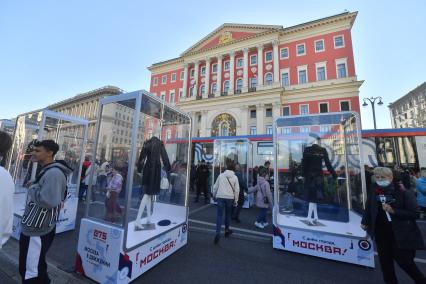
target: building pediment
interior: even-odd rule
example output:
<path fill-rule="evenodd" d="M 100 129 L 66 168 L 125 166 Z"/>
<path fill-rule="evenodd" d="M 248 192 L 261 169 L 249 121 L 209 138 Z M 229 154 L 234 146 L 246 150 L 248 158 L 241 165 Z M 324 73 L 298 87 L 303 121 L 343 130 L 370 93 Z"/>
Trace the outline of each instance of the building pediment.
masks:
<path fill-rule="evenodd" d="M 233 24 L 225 23 L 219 27 L 195 44 L 181 54 L 181 56 L 189 55 L 189 54 L 229 44 L 232 44 L 233 42 L 251 38 L 259 35 L 265 33 L 280 30 L 284 27 L 277 25 L 261 25 L 239 24 Z"/>

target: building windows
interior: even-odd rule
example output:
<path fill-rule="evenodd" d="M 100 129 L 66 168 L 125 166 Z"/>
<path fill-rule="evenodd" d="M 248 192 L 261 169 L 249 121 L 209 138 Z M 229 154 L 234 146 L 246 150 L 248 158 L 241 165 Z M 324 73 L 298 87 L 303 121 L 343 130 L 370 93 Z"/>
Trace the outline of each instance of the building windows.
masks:
<path fill-rule="evenodd" d="M 291 128 L 287 127 L 286 127 L 282 129 L 282 134 L 291 134 Z"/>
<path fill-rule="evenodd" d="M 176 73 L 172 73 L 171 76 L 171 82 L 175 82 L 176 80 Z"/>
<path fill-rule="evenodd" d="M 309 105 L 305 104 L 304 105 L 300 105 L 300 115 L 308 115 L 309 113 Z"/>
<path fill-rule="evenodd" d="M 281 48 L 280 51 L 280 59 L 288 59 L 289 57 L 289 50 L 286 46 L 286 48 Z"/>
<path fill-rule="evenodd" d="M 323 52 L 325 50 L 324 41 L 325 40 L 320 39 L 322 40 L 319 40 L 315 41 L 315 52 Z"/>
<path fill-rule="evenodd" d="M 236 80 L 236 91 L 241 92 L 243 85 L 243 79 L 240 78 Z"/>
<path fill-rule="evenodd" d="M 344 59 L 336 59 L 336 68 L 337 78 L 343 78 L 347 77 L 347 62 L 346 58 L 342 58 Z"/>
<path fill-rule="evenodd" d="M 166 84 L 167 82 L 167 75 L 163 75 L 162 78 L 162 84 Z"/>
<path fill-rule="evenodd" d="M 211 94 L 215 94 L 217 91 L 217 83 L 212 83 L 211 88 Z"/>
<path fill-rule="evenodd" d="M 224 64 L 224 71 L 229 71 L 230 69 L 230 61 L 225 61 Z"/>
<path fill-rule="evenodd" d="M 175 103 L 175 92 L 173 91 L 172 90 L 169 94 L 169 101 L 171 104 Z"/>
<path fill-rule="evenodd" d="M 282 115 L 285 116 L 290 116 L 290 106 L 286 106 L 282 108 L 284 109 L 283 110 Z"/>
<path fill-rule="evenodd" d="M 255 89 L 257 86 L 257 77 L 252 77 L 250 80 L 250 87 L 251 89 Z"/>
<path fill-rule="evenodd" d="M 200 96 L 204 96 L 205 94 L 205 85 L 204 84 L 200 86 Z"/>
<path fill-rule="evenodd" d="M 180 80 L 183 81 L 184 79 L 184 72 L 183 70 L 180 74 Z"/>
<path fill-rule="evenodd" d="M 317 81 L 321 81 L 326 80 L 326 75 L 325 66 L 321 66 L 317 67 L 317 73 L 316 71 L 317 77 Z"/>
<path fill-rule="evenodd" d="M 158 77 L 154 77 L 153 81 L 153 85 L 156 86 L 158 85 Z"/>
<path fill-rule="evenodd" d="M 224 81 L 223 86 L 223 91 L 224 93 L 228 93 L 229 92 L 230 84 L 229 80 L 225 80 L 227 81 Z"/>
<path fill-rule="evenodd" d="M 181 88 L 179 91 L 179 97 L 182 98 L 183 98 L 183 91 Z"/>
<path fill-rule="evenodd" d="M 302 126 L 304 127 L 300 127 L 300 132 L 303 133 L 309 133 L 310 129 L 308 126 Z"/>
<path fill-rule="evenodd" d="M 345 46 L 344 39 L 343 35 L 339 35 L 334 37 L 334 48 L 343 48 Z"/>
<path fill-rule="evenodd" d="M 266 128 L 266 134 L 272 135 L 273 133 L 273 129 L 272 125 L 267 125 Z"/>
<path fill-rule="evenodd" d="M 320 128 L 320 132 L 327 133 L 325 132 L 330 132 L 331 130 L 331 129 L 330 125 L 321 125 Z"/>
<path fill-rule="evenodd" d="M 243 58 L 237 58 L 236 63 L 236 67 L 239 68 L 243 68 L 244 61 Z"/>
<path fill-rule="evenodd" d="M 265 54 L 265 63 L 272 62 L 272 51 L 267 51 Z"/>
<path fill-rule="evenodd" d="M 273 76 L 272 73 L 266 73 L 265 76 L 265 81 L 264 79 L 265 85 L 271 86 L 269 85 L 272 85 L 273 80 Z"/>
<path fill-rule="evenodd" d="M 213 63 L 215 64 L 212 64 L 212 74 L 216 74 L 217 72 L 217 67 L 218 67 L 217 63 Z"/>
<path fill-rule="evenodd" d="M 252 110 L 250 110 L 250 118 L 256 118 L 256 110 L 254 109 Z"/>
<path fill-rule="evenodd" d="M 190 97 L 193 97 L 194 93 L 194 87 L 190 87 Z"/>
<path fill-rule="evenodd" d="M 161 92 L 160 97 L 162 101 L 165 101 L 166 97 L 166 96 L 165 92 Z"/>
<path fill-rule="evenodd" d="M 328 103 L 320 103 L 319 106 L 319 112 L 322 113 L 327 113 L 328 111 Z"/>
<path fill-rule="evenodd" d="M 340 101 L 340 111 L 349 111 L 350 109 L 350 102 L 348 101 Z"/>
<path fill-rule="evenodd" d="M 190 76 L 192 79 L 195 75 L 195 69 L 191 69 L 190 72 Z"/>
<path fill-rule="evenodd" d="M 265 113 L 265 117 L 272 117 L 272 108 L 266 108 Z"/>
<path fill-rule="evenodd" d="M 169 128 L 166 132 L 166 139 L 169 140 L 171 139 L 171 131 Z"/>
<path fill-rule="evenodd" d="M 299 84 L 303 84 L 308 82 L 307 77 L 307 70 L 306 66 L 305 68 L 299 68 L 298 66 L 298 82 Z"/>
<path fill-rule="evenodd" d="M 250 135 L 256 135 L 257 133 L 256 126 L 251 126 L 250 129 Z"/>
<path fill-rule="evenodd" d="M 288 83 L 290 82 L 289 79 L 289 74 L 288 69 L 284 71 L 282 71 L 281 78 L 281 82 L 282 86 L 287 86 L 291 85 Z"/>
<path fill-rule="evenodd" d="M 250 63 L 251 67 L 253 65 L 257 65 L 257 55 L 255 54 L 253 55 L 251 55 L 250 58 Z"/>
<path fill-rule="evenodd" d="M 297 56 L 301 56 L 306 54 L 305 46 L 304 42 L 303 44 L 298 44 L 296 48 L 297 48 Z"/>
<path fill-rule="evenodd" d="M 201 75 L 204 76 L 205 76 L 206 72 L 206 67 L 204 66 L 202 67 L 201 68 Z"/>

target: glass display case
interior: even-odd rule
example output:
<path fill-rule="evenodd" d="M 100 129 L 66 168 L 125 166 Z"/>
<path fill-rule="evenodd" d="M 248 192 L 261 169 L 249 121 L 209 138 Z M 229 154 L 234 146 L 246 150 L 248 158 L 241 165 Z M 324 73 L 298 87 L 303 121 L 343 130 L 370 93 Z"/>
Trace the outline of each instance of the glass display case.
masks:
<path fill-rule="evenodd" d="M 186 244 L 188 208 L 188 179 L 190 164 L 191 122 L 190 117 L 144 90 L 103 98 L 100 102 L 96 137 L 93 157 L 105 171 L 106 183 L 98 183 L 99 177 L 92 176 L 89 183 L 86 213 L 81 225 L 78 252 L 79 253 L 77 270 L 96 281 L 104 283 L 105 279 L 115 279 L 119 283 L 126 283 L 133 280 L 171 253 Z M 104 261 L 112 265 L 102 268 L 101 264 L 92 262 L 86 247 L 91 247 L 103 257 Z M 94 232 L 100 232 L 100 238 L 86 238 Z M 123 275 L 124 282 L 117 280 Z M 120 267 L 124 262 L 127 266 Z M 155 255 L 150 255 L 158 249 Z M 127 258 L 121 259 L 124 254 Z"/>
<path fill-rule="evenodd" d="M 8 158 L 6 167 L 10 172 L 15 183 L 14 208 L 15 215 L 13 236 L 19 239 L 20 229 L 20 221 L 24 212 L 28 185 L 34 180 L 40 167 L 37 163 L 32 161 L 32 151 L 34 143 L 38 140 L 43 140 L 50 139 L 55 141 L 60 147 L 54 159 L 64 161 L 73 171 L 68 178 L 67 191 L 67 196 L 57 221 L 56 230 L 57 233 L 74 229 L 78 202 L 78 194 L 82 164 L 84 157 L 84 152 L 86 141 L 88 124 L 87 120 L 82 119 L 47 110 L 18 116 L 14 133 L 12 146 Z"/>
<path fill-rule="evenodd" d="M 329 113 L 314 115 L 279 117 L 275 122 L 274 142 L 275 152 L 275 188 L 274 213 L 273 218 L 275 229 L 279 231 L 292 231 L 294 238 L 298 233 L 309 231 L 313 234 L 328 236 L 334 240 L 341 239 L 361 240 L 367 238 L 366 233 L 360 226 L 366 198 L 365 180 L 363 167 L 359 117 L 357 113 L 347 112 Z M 276 236 L 284 237 L 284 234 L 279 234 L 275 230 Z M 290 244 L 300 244 L 294 241 Z M 284 239 L 279 238 L 279 243 Z M 285 248 L 291 248 L 289 244 Z"/>
<path fill-rule="evenodd" d="M 252 145 L 249 140 L 244 138 L 245 139 L 220 139 L 214 140 L 213 157 L 213 179 L 212 184 L 214 184 L 220 173 L 224 172 L 226 169 L 226 165 L 228 161 L 232 161 L 240 166 L 240 171 L 242 175 L 243 181 L 247 184 L 247 188 L 252 185 L 252 180 L 250 174 L 249 176 L 249 171 L 252 167 Z M 245 195 L 245 200 L 243 208 L 249 208 L 254 201 L 253 194 Z M 214 187 L 212 185 L 211 189 Z M 213 200 L 210 202 L 214 202 Z"/>

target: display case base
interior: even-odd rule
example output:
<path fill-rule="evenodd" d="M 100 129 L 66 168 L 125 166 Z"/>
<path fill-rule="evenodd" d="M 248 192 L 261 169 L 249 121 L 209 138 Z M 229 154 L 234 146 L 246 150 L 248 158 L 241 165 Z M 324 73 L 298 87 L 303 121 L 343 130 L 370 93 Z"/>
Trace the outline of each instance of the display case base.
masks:
<path fill-rule="evenodd" d="M 123 250 L 124 230 L 111 225 L 95 221 L 91 219 L 83 218 L 81 222 L 75 271 L 99 283 L 128 283 L 132 281 L 185 245 L 187 244 L 187 225 L 186 221 L 169 229 L 144 242 L 141 242 L 145 233 L 153 231 L 142 231 L 136 232 L 139 237 L 139 243 L 134 247 L 127 250 Z M 129 226 L 129 234 L 134 229 L 134 225 Z M 156 230 L 161 226 L 156 225 Z"/>

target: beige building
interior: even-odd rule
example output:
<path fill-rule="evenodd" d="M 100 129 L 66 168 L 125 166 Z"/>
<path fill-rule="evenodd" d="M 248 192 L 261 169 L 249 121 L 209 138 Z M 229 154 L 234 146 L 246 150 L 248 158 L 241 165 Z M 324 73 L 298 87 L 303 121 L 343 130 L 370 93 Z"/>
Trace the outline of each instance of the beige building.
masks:
<path fill-rule="evenodd" d="M 394 102 L 389 104 L 389 111 L 390 109 L 392 128 L 407 128 L 426 127 L 426 81 L 411 91 Z"/>
<path fill-rule="evenodd" d="M 117 87 L 111 86 L 106 86 L 88 92 L 82 93 L 70 98 L 48 106 L 47 109 L 68 115 L 86 119 L 89 121 L 88 134 L 88 142 L 89 144 L 94 142 L 96 128 L 97 116 L 99 108 L 99 100 L 104 97 L 122 93 L 123 91 Z M 120 122 L 120 124 L 116 123 L 115 126 L 115 133 L 120 136 L 118 137 L 123 139 L 124 135 L 119 135 L 122 131 L 128 125 Z M 124 114 L 122 119 L 120 114 L 120 120 L 127 120 Z M 113 129 L 113 123 L 110 128 Z"/>

